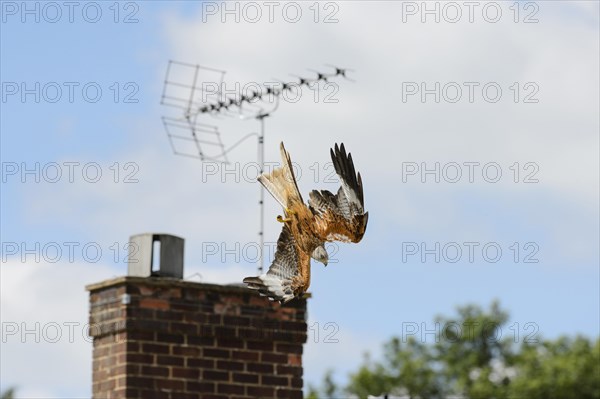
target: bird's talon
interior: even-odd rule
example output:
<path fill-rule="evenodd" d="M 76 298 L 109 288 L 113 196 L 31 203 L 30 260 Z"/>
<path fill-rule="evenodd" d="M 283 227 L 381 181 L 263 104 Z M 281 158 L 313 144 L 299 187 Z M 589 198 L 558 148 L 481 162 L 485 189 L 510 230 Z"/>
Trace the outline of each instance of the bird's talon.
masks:
<path fill-rule="evenodd" d="M 289 218 L 285 218 L 285 219 L 280 215 L 278 215 L 276 219 L 277 219 L 277 221 L 281 223 L 289 222 L 292 220 Z"/>

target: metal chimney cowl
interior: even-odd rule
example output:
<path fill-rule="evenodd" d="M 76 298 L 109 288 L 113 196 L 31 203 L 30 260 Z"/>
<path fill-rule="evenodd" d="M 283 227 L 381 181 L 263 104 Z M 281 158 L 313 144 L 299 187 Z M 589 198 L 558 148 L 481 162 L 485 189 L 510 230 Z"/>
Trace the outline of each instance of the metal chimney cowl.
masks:
<path fill-rule="evenodd" d="M 131 236 L 130 241 L 128 263 L 128 276 L 145 277 L 149 277 L 156 276 L 183 279 L 183 269 L 184 239 L 170 234 L 145 233 Z M 159 253 L 155 253 L 154 242 L 160 242 L 160 248 Z M 158 257 L 158 267 L 153 270 L 154 257 Z"/>

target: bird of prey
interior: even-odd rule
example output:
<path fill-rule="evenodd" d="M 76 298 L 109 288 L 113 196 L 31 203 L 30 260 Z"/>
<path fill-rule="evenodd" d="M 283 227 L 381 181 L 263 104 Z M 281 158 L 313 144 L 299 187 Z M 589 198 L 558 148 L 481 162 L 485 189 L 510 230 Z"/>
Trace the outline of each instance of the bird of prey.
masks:
<path fill-rule="evenodd" d="M 284 224 L 278 240 L 274 260 L 267 273 L 254 277 L 248 277 L 243 280 L 250 288 L 258 290 L 260 294 L 284 303 L 306 292 L 310 284 L 310 257 L 326 265 L 328 261 L 328 255 L 324 245 L 327 241 L 359 242 L 365 233 L 369 213 L 364 211 L 363 186 L 360 174 L 355 172 L 351 154 L 347 154 L 344 145 L 334 147 L 330 152 L 335 170 L 342 184 L 336 195 L 326 190 L 309 192 L 308 207 L 304 202 L 298 188 L 289 154 L 281 142 L 280 147 L 282 167 L 274 169 L 271 173 L 260 175 L 258 180 L 282 206 L 284 210 L 284 216 L 277 216 L 277 220 Z"/>

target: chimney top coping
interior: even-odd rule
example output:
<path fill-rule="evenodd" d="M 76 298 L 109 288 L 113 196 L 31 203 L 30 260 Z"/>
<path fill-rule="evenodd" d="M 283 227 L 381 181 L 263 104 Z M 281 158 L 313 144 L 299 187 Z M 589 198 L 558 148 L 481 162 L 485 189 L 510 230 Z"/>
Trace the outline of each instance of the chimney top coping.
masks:
<path fill-rule="evenodd" d="M 182 287 L 187 287 L 200 288 L 204 287 L 213 290 L 236 292 L 250 292 L 247 287 L 232 285 L 225 285 L 205 283 L 184 280 L 177 278 L 159 276 L 153 277 L 119 276 L 121 277 L 118 277 L 91 284 L 85 286 L 85 289 L 91 292 L 114 286 L 129 284 L 149 284 L 157 286 Z"/>
<path fill-rule="evenodd" d="M 169 277 L 146 277 L 124 276 L 118 277 L 91 284 L 85 286 L 86 290 L 91 292 L 100 290 L 111 287 L 129 284 L 148 284 L 156 286 L 181 287 L 188 287 L 198 289 L 204 288 L 215 291 L 234 293 L 255 293 L 255 291 L 244 286 L 232 284 L 233 285 L 223 285 L 190 281 Z M 312 297 L 311 293 L 305 293 L 303 297 L 305 299 Z"/>

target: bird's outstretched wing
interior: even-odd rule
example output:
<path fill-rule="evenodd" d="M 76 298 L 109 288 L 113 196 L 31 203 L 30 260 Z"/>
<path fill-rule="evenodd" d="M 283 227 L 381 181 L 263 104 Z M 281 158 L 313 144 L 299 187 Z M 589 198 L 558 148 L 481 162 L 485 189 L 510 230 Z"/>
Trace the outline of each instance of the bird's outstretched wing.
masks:
<path fill-rule="evenodd" d="M 356 174 L 351 154 L 347 154 L 343 143 L 340 147 L 335 143 L 335 148 L 330 150 L 331 156 L 335 170 L 341 180 L 341 186 L 336 195 L 327 190 L 313 190 L 309 195 L 309 204 L 316 217 L 317 232 L 321 239 L 328 241 L 359 242 L 362 238 L 365 232 L 368 220 L 368 212 L 364 212 L 363 186 L 360 173 Z"/>
<path fill-rule="evenodd" d="M 310 273 L 310 257 L 300 250 L 288 226 L 285 223 L 277 243 L 277 249 L 272 263 L 267 273 L 256 277 L 247 277 L 242 281 L 247 284 L 249 288 L 258 290 L 261 295 L 267 296 L 273 300 L 277 300 L 284 303 L 305 292 L 309 285 Z"/>

